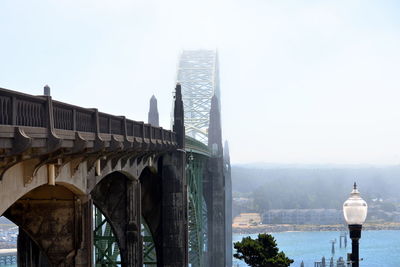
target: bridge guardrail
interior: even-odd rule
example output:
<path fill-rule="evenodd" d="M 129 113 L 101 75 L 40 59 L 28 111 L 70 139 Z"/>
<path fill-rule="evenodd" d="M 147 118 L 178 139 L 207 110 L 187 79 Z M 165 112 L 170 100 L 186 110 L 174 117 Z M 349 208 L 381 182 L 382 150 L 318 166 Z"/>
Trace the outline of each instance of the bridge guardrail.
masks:
<path fill-rule="evenodd" d="M 0 125 L 22 126 L 35 127 L 43 127 L 51 129 L 56 129 L 86 132 L 102 133 L 123 135 L 162 141 L 168 141 L 176 143 L 176 134 L 172 131 L 167 130 L 141 122 L 130 120 L 122 116 L 116 116 L 100 112 L 96 109 L 84 108 L 53 100 L 48 96 L 34 96 L 2 88 L 0 88 Z"/>

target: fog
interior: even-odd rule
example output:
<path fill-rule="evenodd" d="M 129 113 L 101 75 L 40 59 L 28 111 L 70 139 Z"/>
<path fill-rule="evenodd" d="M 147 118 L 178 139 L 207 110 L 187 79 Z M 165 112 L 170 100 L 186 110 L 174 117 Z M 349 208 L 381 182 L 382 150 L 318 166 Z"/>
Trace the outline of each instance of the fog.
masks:
<path fill-rule="evenodd" d="M 0 86 L 33 94 L 41 94 L 43 85 L 49 84 L 55 99 L 139 120 L 147 120 L 148 102 L 153 93 L 158 97 L 161 126 L 170 128 L 170 114 L 179 53 L 182 49 L 205 48 L 218 49 L 220 65 L 224 138 L 230 141 L 231 158 L 234 163 L 248 162 L 374 164 L 396 164 L 400 162 L 400 108 L 398 104 L 400 79 L 398 72 L 400 68 L 399 2 L 395 1 L 278 1 L 244 0 L 200 1 L 125 0 L 49 1 L 22 2 L 7 0 L 0 2 L 0 35 L 2 39 L 0 53 Z"/>

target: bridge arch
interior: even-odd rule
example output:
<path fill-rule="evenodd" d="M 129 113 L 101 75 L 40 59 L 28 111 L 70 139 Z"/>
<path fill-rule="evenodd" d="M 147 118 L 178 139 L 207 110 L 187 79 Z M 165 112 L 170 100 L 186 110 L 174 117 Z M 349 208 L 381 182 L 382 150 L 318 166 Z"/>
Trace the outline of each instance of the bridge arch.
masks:
<path fill-rule="evenodd" d="M 90 194 L 94 204 L 101 212 L 107 220 L 113 230 L 120 254 L 122 266 L 141 266 L 141 254 L 139 251 L 141 247 L 140 226 L 140 188 L 139 181 L 132 176 L 125 172 L 115 171 L 108 174 L 97 183 Z"/>
<path fill-rule="evenodd" d="M 25 195 L 39 187 L 43 186 L 49 183 L 48 169 L 47 165 L 42 166 L 35 171 L 35 175 L 31 177 L 30 175 L 33 175 L 32 168 L 36 167 L 35 166 L 33 161 L 29 160 L 27 161 L 23 161 L 13 166 L 6 171 L 1 182 L 0 191 L 0 214 L 2 214 L 17 201 Z M 75 181 L 80 179 L 78 177 L 72 178 L 64 173 L 60 170 L 60 174 L 56 177 L 55 184 L 64 186 L 74 193 L 75 195 L 80 196 L 85 195 L 85 186 Z"/>
<path fill-rule="evenodd" d="M 110 219 L 106 217 L 96 205 L 93 206 L 94 210 L 93 236 L 94 252 L 94 266 L 121 266 L 121 262 L 120 247 L 119 241 L 116 237 L 115 230 L 112 224 L 110 224 Z"/>
<path fill-rule="evenodd" d="M 44 261 L 53 266 L 84 266 L 88 259 L 82 260 L 89 255 L 82 256 L 82 251 L 83 247 L 76 245 L 81 243 L 87 236 L 82 230 L 84 227 L 83 214 L 87 214 L 87 208 L 84 203 L 85 198 L 65 186 L 58 184 L 54 185 L 49 185 L 45 184 L 37 187 L 25 194 L 11 205 L 3 215 L 20 227 L 19 248 L 21 248 L 19 259 L 22 262 L 27 262 L 27 266 L 46 266 L 40 258 L 45 259 Z M 27 247 L 34 248 L 39 254 L 32 253 Z M 37 265 L 39 261 L 42 261 L 42 265 Z"/>

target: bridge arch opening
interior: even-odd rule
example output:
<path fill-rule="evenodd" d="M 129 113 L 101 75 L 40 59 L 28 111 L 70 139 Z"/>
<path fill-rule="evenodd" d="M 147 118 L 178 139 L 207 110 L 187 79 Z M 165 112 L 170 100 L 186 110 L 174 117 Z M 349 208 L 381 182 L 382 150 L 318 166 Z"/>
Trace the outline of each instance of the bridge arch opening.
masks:
<path fill-rule="evenodd" d="M 82 242 L 83 235 L 77 235 L 77 229 L 82 226 L 83 197 L 74 192 L 62 185 L 57 184 L 53 186 L 45 184 L 35 188 L 24 195 L 11 205 L 3 215 L 14 223 L 19 227 L 18 246 L 18 257 L 20 262 L 27 264 L 24 266 L 69 266 L 74 265 L 80 250 L 76 245 Z"/>
<path fill-rule="evenodd" d="M 140 229 L 140 190 L 139 181 L 128 174 L 123 172 L 114 171 L 100 180 L 93 189 L 90 194 L 95 207 L 94 212 L 95 217 L 94 222 L 94 249 L 96 260 L 96 266 L 103 266 L 107 261 L 110 266 L 138 266 L 141 262 L 141 255 L 130 252 L 133 251 L 138 251 L 141 246 Z"/>
<path fill-rule="evenodd" d="M 23 161 L 15 165 L 6 171 L 1 181 L 2 186 L 0 186 L 0 215 L 2 214 L 16 202 L 27 194 L 39 187 L 47 185 L 49 182 L 48 173 L 46 165 L 42 166 L 37 170 L 36 174 L 28 179 L 25 170 L 28 170 L 37 164 L 37 159 L 33 159 L 29 160 Z M 68 189 L 76 195 L 78 196 L 85 195 L 85 189 L 77 183 L 74 183 L 74 179 L 69 179 L 72 177 L 66 177 L 62 175 L 58 175 L 56 178 L 55 183 Z M 31 172 L 27 173 L 33 175 Z"/>
<path fill-rule="evenodd" d="M 96 205 L 93 206 L 93 237 L 94 259 L 94 266 L 121 266 L 121 262 L 120 247 L 118 240 L 115 235 L 115 231 L 109 221 L 106 217 Z"/>

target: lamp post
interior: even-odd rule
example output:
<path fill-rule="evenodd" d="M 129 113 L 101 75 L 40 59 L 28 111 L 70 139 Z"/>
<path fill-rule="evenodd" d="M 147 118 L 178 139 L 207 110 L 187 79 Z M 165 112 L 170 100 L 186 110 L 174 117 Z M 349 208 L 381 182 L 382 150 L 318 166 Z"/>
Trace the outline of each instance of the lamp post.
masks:
<path fill-rule="evenodd" d="M 351 193 L 349 198 L 345 201 L 343 205 L 343 209 L 344 217 L 349 227 L 350 237 L 352 241 L 352 250 L 351 257 L 352 267 L 359 267 L 359 240 L 361 237 L 362 224 L 364 223 L 367 216 L 367 203 L 361 198 L 360 193 L 357 189 L 356 183 L 354 183 L 354 187 Z"/>

